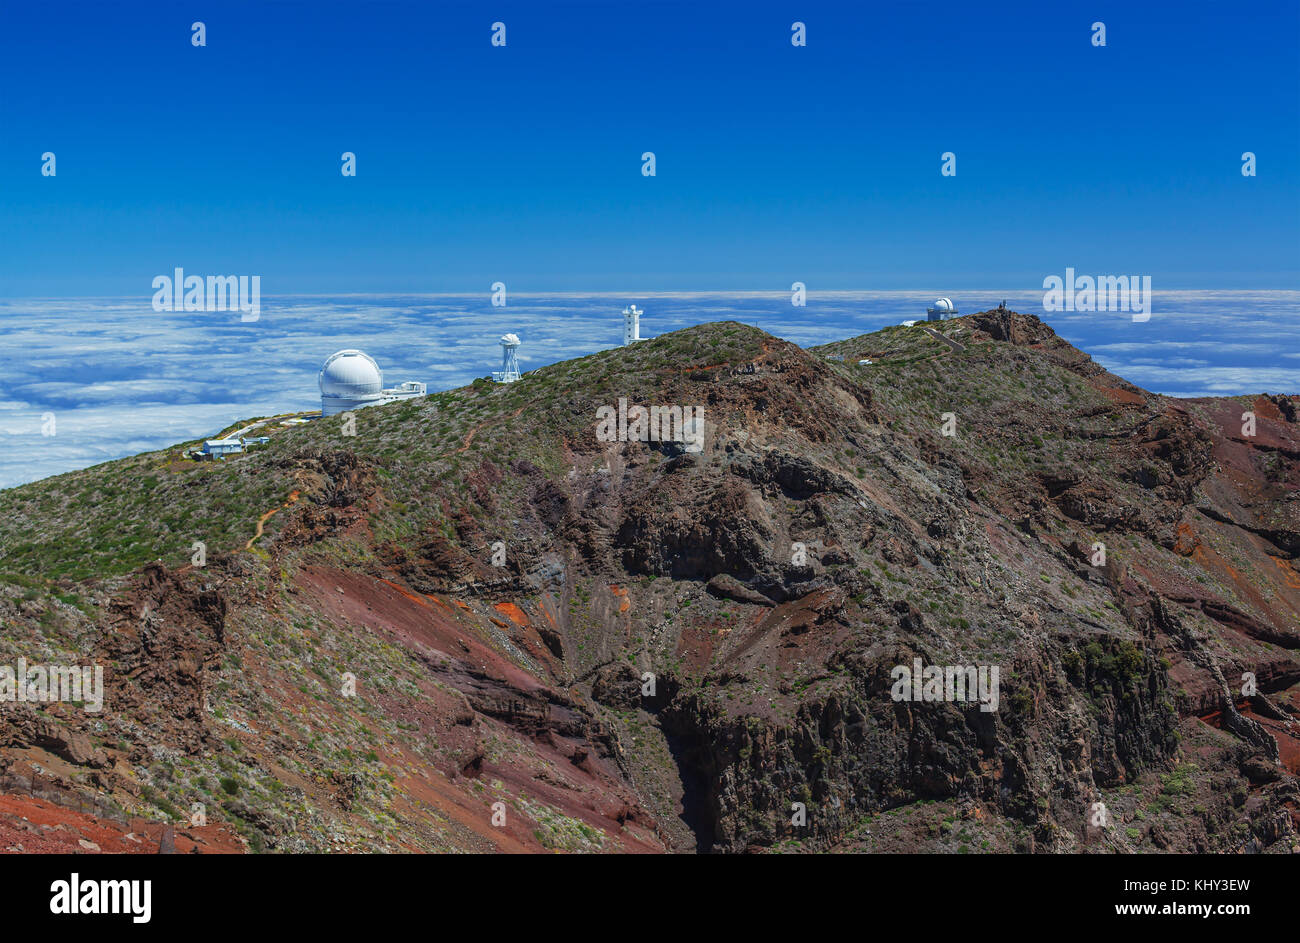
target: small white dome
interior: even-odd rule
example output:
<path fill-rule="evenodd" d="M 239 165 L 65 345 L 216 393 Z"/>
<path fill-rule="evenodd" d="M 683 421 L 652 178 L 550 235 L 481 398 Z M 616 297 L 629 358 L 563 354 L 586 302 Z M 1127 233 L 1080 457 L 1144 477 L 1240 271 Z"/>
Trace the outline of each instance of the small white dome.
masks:
<path fill-rule="evenodd" d="M 381 394 L 382 388 L 382 373 L 376 362 L 362 351 L 350 349 L 336 352 L 326 360 L 320 372 L 319 383 L 321 395 L 354 398 Z"/>
<path fill-rule="evenodd" d="M 521 345 L 521 341 L 517 335 L 513 333 L 508 333 L 501 336 L 499 343 L 504 346 L 511 347 L 517 347 Z"/>
<path fill-rule="evenodd" d="M 940 297 L 934 304 L 934 308 L 945 311 L 950 311 L 954 309 L 954 305 L 950 299 L 946 297 Z"/>

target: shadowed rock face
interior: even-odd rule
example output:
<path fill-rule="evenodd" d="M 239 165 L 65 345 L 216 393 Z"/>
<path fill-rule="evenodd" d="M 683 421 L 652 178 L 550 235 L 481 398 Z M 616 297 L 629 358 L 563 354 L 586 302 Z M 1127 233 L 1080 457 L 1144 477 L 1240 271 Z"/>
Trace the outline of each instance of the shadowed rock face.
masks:
<path fill-rule="evenodd" d="M 540 370 L 509 388 L 473 387 L 367 413 L 355 439 L 338 438 L 330 420 L 311 425 L 238 466 L 302 497 L 271 516 L 255 550 L 213 546 L 207 567 L 162 565 L 85 584 L 82 610 L 8 592 L 0 605 L 36 641 L 106 660 L 115 712 L 99 727 L 70 709 L 5 716 L 0 764 L 55 757 L 68 786 L 159 810 L 201 799 L 255 845 L 284 849 L 731 851 L 761 850 L 1290 850 L 1297 842 L 1300 647 L 1300 436 L 1295 399 L 1285 395 L 1180 401 L 1150 394 L 1108 373 L 1034 317 L 994 310 L 932 325 L 956 344 L 900 327 L 807 351 L 735 323 L 709 325 Z M 698 454 L 670 442 L 599 440 L 595 410 L 619 402 L 702 408 L 706 439 Z M 995 701 L 900 695 L 897 681 L 915 665 L 998 673 Z M 198 516 L 209 481 L 185 486 Z M 58 487 L 92 487 L 91 469 Z"/>

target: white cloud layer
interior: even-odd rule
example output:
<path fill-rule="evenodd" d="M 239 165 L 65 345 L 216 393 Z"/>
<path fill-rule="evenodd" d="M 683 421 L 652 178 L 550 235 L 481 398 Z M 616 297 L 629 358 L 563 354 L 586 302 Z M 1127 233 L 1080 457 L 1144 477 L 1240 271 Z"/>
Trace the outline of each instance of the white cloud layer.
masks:
<path fill-rule="evenodd" d="M 926 304 L 943 293 L 967 313 L 996 306 L 1004 297 L 1011 308 L 1043 317 L 1065 338 L 1093 355 L 1108 369 L 1150 390 L 1184 396 L 1300 391 L 1300 292 L 1155 292 L 1150 322 L 1135 323 L 1127 313 L 1044 313 L 1041 294 L 966 292 L 942 286 L 934 292 L 818 292 L 810 285 L 807 306 L 792 308 L 788 292 L 510 294 L 507 308 L 492 308 L 489 295 L 437 295 L 264 297 L 260 321 L 242 324 L 237 313 L 155 313 L 146 295 L 138 299 L 43 299 L 0 302 L 0 445 L 0 488 L 214 433 L 237 418 L 318 407 L 317 375 L 321 362 L 335 350 L 355 346 L 377 358 L 388 386 L 409 379 L 426 381 L 432 391 L 460 386 L 499 367 L 498 336 L 510 330 L 524 338 L 518 357 L 524 370 L 617 345 L 621 339 L 621 309 L 631 301 L 643 308 L 642 334 L 652 336 L 703 322 L 728 319 L 743 321 L 804 346 L 840 339 L 924 315 Z M 55 436 L 42 435 L 43 415 L 55 416 Z"/>

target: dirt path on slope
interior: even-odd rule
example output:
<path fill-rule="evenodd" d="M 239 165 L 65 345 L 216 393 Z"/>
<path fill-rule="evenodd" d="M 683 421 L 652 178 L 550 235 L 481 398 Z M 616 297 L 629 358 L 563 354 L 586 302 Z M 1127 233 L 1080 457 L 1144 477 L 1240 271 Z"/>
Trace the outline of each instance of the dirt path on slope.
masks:
<path fill-rule="evenodd" d="M 436 456 L 438 458 L 444 458 L 467 451 L 474 437 L 481 428 L 493 420 L 484 420 L 473 427 L 466 435 L 461 446 L 453 451 Z M 526 407 L 520 407 L 509 415 L 508 419 L 513 419 L 519 416 Z"/>
<path fill-rule="evenodd" d="M 299 498 L 300 493 L 297 489 L 291 492 L 287 502 L 283 505 L 272 509 L 263 514 L 259 519 L 257 523 L 254 535 L 246 542 L 245 549 L 252 549 L 253 545 L 263 534 L 266 521 L 280 510 L 288 508 L 295 503 Z"/>

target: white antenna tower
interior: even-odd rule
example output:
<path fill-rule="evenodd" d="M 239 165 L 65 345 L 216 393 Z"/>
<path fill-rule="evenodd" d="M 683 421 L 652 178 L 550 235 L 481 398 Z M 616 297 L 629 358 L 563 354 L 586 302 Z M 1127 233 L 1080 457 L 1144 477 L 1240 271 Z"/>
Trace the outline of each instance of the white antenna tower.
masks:
<path fill-rule="evenodd" d="M 516 351 L 521 343 L 520 339 L 515 333 L 508 333 L 501 336 L 499 342 L 503 349 L 502 369 L 493 373 L 493 381 L 501 383 L 511 383 L 519 381 L 521 377 Z"/>
<path fill-rule="evenodd" d="M 643 312 L 634 305 L 630 305 L 623 310 L 624 320 L 624 336 L 623 345 L 627 346 L 642 339 L 639 332 L 639 318 Z"/>

